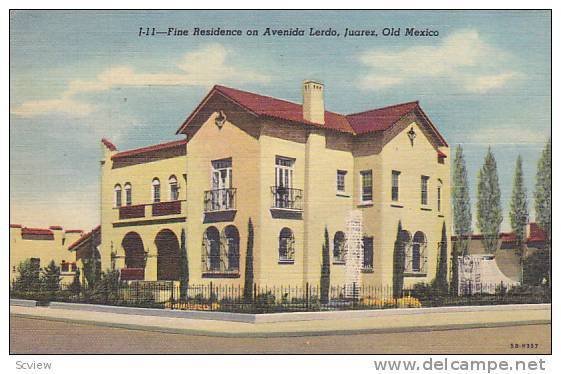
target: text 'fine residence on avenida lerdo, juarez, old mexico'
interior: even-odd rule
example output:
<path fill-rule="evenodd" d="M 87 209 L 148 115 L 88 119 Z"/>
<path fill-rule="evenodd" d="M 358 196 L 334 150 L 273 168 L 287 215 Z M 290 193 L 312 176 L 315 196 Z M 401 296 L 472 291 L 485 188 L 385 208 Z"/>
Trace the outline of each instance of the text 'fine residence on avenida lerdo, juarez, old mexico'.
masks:
<path fill-rule="evenodd" d="M 179 281 L 181 272 L 180 247 L 183 236 L 188 255 L 189 283 L 244 286 L 248 238 L 253 241 L 253 281 L 257 284 L 271 286 L 320 284 L 325 230 L 328 234 L 331 286 L 342 285 L 348 280 L 347 221 L 352 212 L 360 211 L 362 236 L 358 282 L 365 286 L 391 286 L 394 269 L 394 245 L 400 221 L 405 245 L 404 286 L 434 280 L 444 225 L 450 222 L 449 148 L 445 140 L 416 101 L 345 115 L 324 110 L 324 85 L 315 81 L 305 81 L 302 88 L 303 102 L 299 104 L 219 85 L 214 86 L 176 131 L 183 139 L 137 149 L 121 151 L 107 139 L 102 140 L 103 156 L 101 164 L 101 241 L 99 249 L 103 269 L 119 269 L 122 280 Z"/>

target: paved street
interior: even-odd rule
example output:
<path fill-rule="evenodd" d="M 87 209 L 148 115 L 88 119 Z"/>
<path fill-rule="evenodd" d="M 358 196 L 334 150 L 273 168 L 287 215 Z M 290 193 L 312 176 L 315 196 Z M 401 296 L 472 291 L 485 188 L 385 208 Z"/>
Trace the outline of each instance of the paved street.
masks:
<path fill-rule="evenodd" d="M 117 328 L 25 318 L 10 316 L 10 353 L 104 353 L 108 354 L 141 353 L 157 353 L 161 354 L 180 353 L 188 354 L 205 353 L 284 353 L 304 354 L 325 353 L 501 353 L 511 354 L 550 353 L 551 337 L 551 324 L 424 332 L 363 334 L 326 336 L 251 338 L 235 338 L 211 337 L 132 330 Z M 538 344 L 538 349 L 511 348 L 511 344 L 523 345 L 528 343 Z"/>

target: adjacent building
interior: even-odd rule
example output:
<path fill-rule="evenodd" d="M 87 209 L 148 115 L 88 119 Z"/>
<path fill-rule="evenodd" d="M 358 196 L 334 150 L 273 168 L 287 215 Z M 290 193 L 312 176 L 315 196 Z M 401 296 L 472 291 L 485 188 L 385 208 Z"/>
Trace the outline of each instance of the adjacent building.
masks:
<path fill-rule="evenodd" d="M 60 226 L 51 226 L 48 228 L 35 228 L 25 227 L 19 224 L 10 224 L 10 280 L 14 281 L 18 275 L 18 265 L 22 262 L 28 259 L 36 263 L 38 267 L 46 267 L 52 260 L 61 270 L 61 282 L 66 283 L 72 282 L 77 266 L 75 259 L 75 255 L 68 248 L 83 235 L 83 231 L 75 229 L 65 230 Z"/>
<path fill-rule="evenodd" d="M 253 266 L 255 283 L 269 286 L 319 284 L 325 228 L 329 232 L 331 284 L 344 284 L 346 220 L 352 210 L 362 210 L 363 259 L 360 281 L 366 285 L 392 285 L 394 244 L 400 221 L 406 237 L 405 285 L 434 279 L 444 225 L 450 233 L 450 183 L 449 148 L 444 138 L 416 101 L 345 115 L 324 110 L 324 85 L 315 81 L 305 81 L 302 88 L 303 100 L 301 104 L 222 86 L 214 86 L 176 131 L 183 139 L 133 150 L 121 151 L 107 139 L 102 140 L 101 181 L 101 260 L 104 268 L 118 269 L 125 280 L 171 281 L 179 279 L 180 248 L 183 244 L 188 252 L 190 284 L 220 283 L 243 286 L 249 221 L 253 224 Z"/>

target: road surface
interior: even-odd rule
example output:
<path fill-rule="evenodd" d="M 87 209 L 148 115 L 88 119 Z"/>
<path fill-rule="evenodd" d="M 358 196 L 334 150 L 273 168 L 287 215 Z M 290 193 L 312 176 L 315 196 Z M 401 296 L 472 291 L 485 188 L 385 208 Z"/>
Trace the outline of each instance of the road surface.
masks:
<path fill-rule="evenodd" d="M 368 353 L 373 354 L 392 353 L 396 354 L 415 353 L 486 353 L 529 354 L 550 353 L 551 341 L 551 324 L 422 332 L 375 333 L 329 336 L 250 338 L 235 338 L 213 337 L 145 331 L 53 321 L 10 316 L 10 353 L 23 353 L 46 354 L 67 353 L 126 354 L 130 353 L 159 354 L 202 354 L 207 353 L 240 354 L 288 353 L 295 354 L 340 353 Z M 522 348 L 522 344 L 537 343 L 537 348 Z"/>

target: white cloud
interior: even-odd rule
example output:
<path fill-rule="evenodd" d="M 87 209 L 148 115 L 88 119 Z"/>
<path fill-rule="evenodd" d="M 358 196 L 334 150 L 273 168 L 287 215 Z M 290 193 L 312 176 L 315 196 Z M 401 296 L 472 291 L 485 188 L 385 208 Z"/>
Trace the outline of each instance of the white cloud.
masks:
<path fill-rule="evenodd" d="M 80 94 L 106 91 L 114 88 L 129 87 L 168 86 L 202 86 L 209 87 L 216 83 L 226 82 L 237 83 L 250 82 L 267 83 L 271 80 L 269 76 L 234 66 L 229 58 L 231 53 L 222 44 L 210 44 L 199 49 L 186 53 L 173 72 L 151 73 L 138 72 L 131 66 L 116 66 L 110 67 L 103 71 L 94 80 L 74 80 L 69 82 L 67 90 L 58 98 L 52 99 L 27 101 L 11 109 L 12 114 L 22 117 L 33 117 L 50 113 L 61 113 L 78 117 L 87 116 L 95 110 L 95 105 L 79 100 L 76 96 Z"/>
<path fill-rule="evenodd" d="M 476 30 L 467 29 L 456 32 L 443 39 L 440 44 L 427 46 L 415 46 L 397 51 L 377 50 L 365 52 L 358 56 L 360 62 L 371 69 L 361 80 L 361 86 L 366 89 L 376 90 L 397 86 L 418 79 L 448 80 L 469 92 L 476 93 L 482 93 L 501 88 L 514 79 L 523 76 L 509 67 L 512 57 L 505 52 L 490 45 L 484 41 Z"/>

